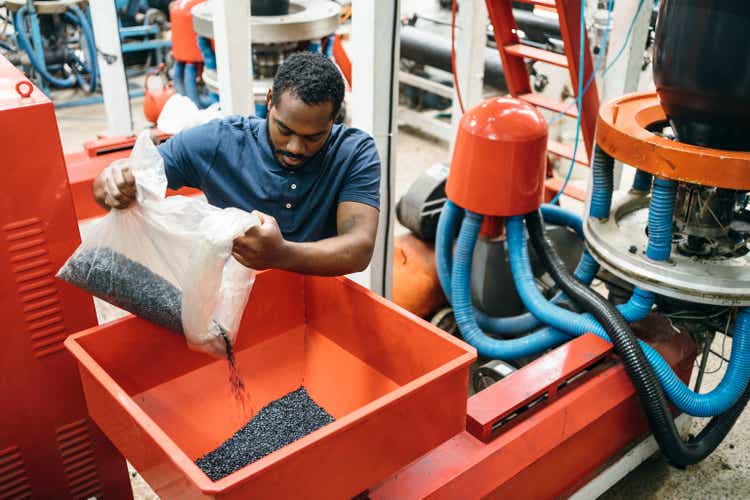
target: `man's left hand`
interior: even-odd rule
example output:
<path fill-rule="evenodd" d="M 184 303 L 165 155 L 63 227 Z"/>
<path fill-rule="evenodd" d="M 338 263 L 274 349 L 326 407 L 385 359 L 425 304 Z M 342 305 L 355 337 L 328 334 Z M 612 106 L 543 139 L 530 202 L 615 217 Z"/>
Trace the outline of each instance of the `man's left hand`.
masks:
<path fill-rule="evenodd" d="M 258 270 L 273 268 L 284 268 L 288 245 L 282 234 L 277 222 L 274 217 L 257 211 L 252 212 L 258 217 L 260 224 L 252 227 L 242 236 L 235 239 L 233 243 L 232 255 L 242 264 L 250 268 Z"/>

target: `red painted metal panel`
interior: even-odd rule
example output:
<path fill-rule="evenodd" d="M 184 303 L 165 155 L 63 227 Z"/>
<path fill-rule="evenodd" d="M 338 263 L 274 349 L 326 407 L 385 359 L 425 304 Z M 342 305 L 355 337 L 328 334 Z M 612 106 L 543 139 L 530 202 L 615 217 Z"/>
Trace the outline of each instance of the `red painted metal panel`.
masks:
<path fill-rule="evenodd" d="M 497 383 L 469 399 L 467 411 L 467 430 L 474 436 L 483 441 L 488 441 L 503 427 L 497 428 L 505 419 L 534 402 L 554 401 L 560 389 L 575 377 L 581 375 L 593 365 L 609 356 L 613 350 L 613 345 L 592 334 L 588 334 L 572 340 L 541 357 Z"/>
<path fill-rule="evenodd" d="M 80 242 L 52 101 L 35 88 L 25 99 L 16 94 L 15 84 L 27 79 L 5 59 L 0 57 L 0 140 L 3 147 L 4 174 L 0 189 L 0 279 L 3 284 L 0 305 L 4 326 L 0 336 L 0 404 L 3 414 L 0 430 L 0 498 L 59 498 L 101 496 L 114 499 L 131 497 L 130 483 L 124 460 L 96 427 L 90 423 L 74 361 L 64 350 L 63 342 L 68 335 L 97 324 L 93 302 L 89 294 L 54 279 L 54 274 Z"/>

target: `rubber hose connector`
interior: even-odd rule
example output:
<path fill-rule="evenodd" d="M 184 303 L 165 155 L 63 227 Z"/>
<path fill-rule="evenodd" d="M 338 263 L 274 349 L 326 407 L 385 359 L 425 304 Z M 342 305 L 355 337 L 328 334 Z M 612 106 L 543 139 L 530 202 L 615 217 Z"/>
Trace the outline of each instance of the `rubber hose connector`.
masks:
<path fill-rule="evenodd" d="M 613 189 L 614 159 L 596 144 L 593 158 L 592 169 L 592 190 L 589 214 L 592 217 L 600 219 L 608 219 L 611 206 Z"/>
<path fill-rule="evenodd" d="M 672 221 L 674 209 L 676 186 L 676 182 L 668 179 L 657 178 L 654 182 L 652 195 L 649 207 L 648 222 L 648 243 L 646 254 L 648 258 L 658 261 L 664 261 L 668 259 L 671 252 L 672 240 Z"/>
<path fill-rule="evenodd" d="M 724 413 L 713 418 L 698 436 L 684 443 L 675 426 L 663 391 L 650 364 L 626 321 L 610 303 L 593 290 L 580 284 L 570 274 L 545 235 L 541 217 L 536 212 L 527 215 L 527 224 L 531 241 L 545 266 L 555 280 L 571 298 L 595 317 L 610 335 L 616 351 L 621 358 L 639 397 L 656 440 L 664 454 L 674 466 L 683 467 L 699 462 L 710 454 L 721 442 L 732 427 L 750 398 L 750 387 L 744 387 L 733 405 Z M 750 328 L 750 315 L 744 308 L 737 319 L 735 334 L 744 337 L 744 333 Z"/>

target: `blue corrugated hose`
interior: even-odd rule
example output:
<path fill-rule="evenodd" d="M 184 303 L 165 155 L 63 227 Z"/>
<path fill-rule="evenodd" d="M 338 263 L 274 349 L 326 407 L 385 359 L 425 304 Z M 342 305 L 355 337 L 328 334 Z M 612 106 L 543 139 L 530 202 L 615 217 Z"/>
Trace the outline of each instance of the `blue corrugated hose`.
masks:
<path fill-rule="evenodd" d="M 193 63 L 185 63 L 184 79 L 184 83 L 186 95 L 200 108 L 205 108 L 216 102 L 212 97 L 204 95 L 200 95 L 197 85 L 197 73 L 198 65 Z"/>
<path fill-rule="evenodd" d="M 600 148 L 597 144 L 594 151 L 592 167 L 592 187 L 591 200 L 589 208 L 589 216 L 600 219 L 608 219 L 611 206 L 613 187 L 613 177 L 614 159 Z"/>
<path fill-rule="evenodd" d="M 470 293 L 470 273 L 474 248 L 482 221 L 482 216 L 468 211 L 462 223 L 455 252 L 455 259 L 452 275 L 452 292 L 454 315 L 458 326 L 464 339 L 470 344 L 476 348 L 479 354 L 486 357 L 504 359 L 514 359 L 538 353 L 555 346 L 569 339 L 568 335 L 549 329 L 544 329 L 518 338 L 501 340 L 489 337 L 480 329 L 474 317 Z"/>
<path fill-rule="evenodd" d="M 459 223 L 465 211 L 449 200 L 446 200 L 438 224 L 435 247 L 436 255 L 437 273 L 444 292 L 448 300 L 452 303 L 453 246 Z M 514 335 L 527 332 L 542 325 L 531 313 L 525 313 L 510 317 L 490 317 L 474 307 L 474 317 L 479 327 L 484 331 L 502 335 Z M 571 227 L 582 236 L 582 222 L 579 216 L 573 213 L 552 205 L 544 205 L 541 210 L 546 221 Z M 576 278 L 584 284 L 590 284 L 598 271 L 599 266 L 585 249 L 575 272 Z M 559 292 L 552 300 L 556 302 L 561 301 L 565 296 Z"/>
<path fill-rule="evenodd" d="M 653 260 L 662 261 L 667 260 L 671 252 L 672 238 L 672 223 L 675 198 L 676 182 L 668 179 L 657 178 L 654 182 L 649 208 L 648 221 L 648 243 L 646 255 Z"/>
<path fill-rule="evenodd" d="M 185 76 L 185 62 L 179 61 L 175 61 L 174 65 L 173 80 L 174 87 L 177 93 L 181 95 L 186 95 L 185 90 L 184 80 Z"/>
<path fill-rule="evenodd" d="M 675 373 L 659 353 L 644 342 L 639 341 L 644 353 L 668 397 L 678 410 L 694 416 L 703 417 L 718 415 L 728 410 L 744 391 L 750 379 L 750 313 L 747 308 L 742 308 L 738 314 L 734 328 L 732 352 L 727 370 L 720 384 L 711 392 L 704 394 L 698 394 L 689 389 Z M 506 220 L 507 239 L 511 268 L 516 288 L 524 304 L 536 317 L 556 330 L 566 332 L 576 336 L 591 332 L 604 339 L 611 341 L 603 327 L 589 315 L 578 314 L 559 307 L 547 301 L 537 288 L 529 260 L 524 226 L 522 217 L 511 217 Z M 637 292 L 631 300 L 632 305 L 619 307 L 620 311 L 624 313 L 630 308 L 641 313 L 650 299 L 647 292 Z"/>
<path fill-rule="evenodd" d="M 23 6 L 16 11 L 14 18 L 14 25 L 16 33 L 16 38 L 19 45 L 26 53 L 33 68 L 46 80 L 52 85 L 59 88 L 70 88 L 76 85 L 77 81 L 75 75 L 71 74 L 66 78 L 62 79 L 54 76 L 47 70 L 41 45 L 41 38 L 36 36 L 34 38 L 38 38 L 39 52 L 35 51 L 30 42 L 26 31 L 25 20 L 28 10 L 27 6 Z M 32 31 L 39 31 L 38 22 L 35 11 L 30 14 L 31 20 L 30 22 Z"/>
<path fill-rule="evenodd" d="M 215 53 L 208 38 L 199 36 L 197 39 L 198 45 L 204 60 L 205 69 L 216 70 L 217 66 Z M 209 105 L 219 101 L 219 97 L 217 93 L 213 92 L 209 92 Z"/>

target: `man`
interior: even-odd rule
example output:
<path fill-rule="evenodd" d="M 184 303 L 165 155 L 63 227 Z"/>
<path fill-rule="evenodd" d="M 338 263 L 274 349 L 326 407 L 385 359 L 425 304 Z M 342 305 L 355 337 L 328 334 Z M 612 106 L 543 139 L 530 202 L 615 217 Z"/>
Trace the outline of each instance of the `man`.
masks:
<path fill-rule="evenodd" d="M 234 241 L 233 254 L 240 263 L 255 269 L 278 268 L 306 274 L 341 275 L 364 270 L 371 259 L 378 224 L 380 163 L 373 139 L 363 131 L 334 124 L 344 97 L 344 82 L 336 66 L 320 54 L 298 53 L 289 57 L 280 67 L 267 97 L 268 119 L 232 116 L 181 132 L 160 146 L 169 185 L 172 189 L 188 186 L 201 189 L 210 203 L 221 208 L 231 206 L 254 212 L 262 222 Z M 104 170 L 94 181 L 94 197 L 105 208 L 124 209 L 135 199 L 135 181 L 128 167 L 112 165 Z"/>

